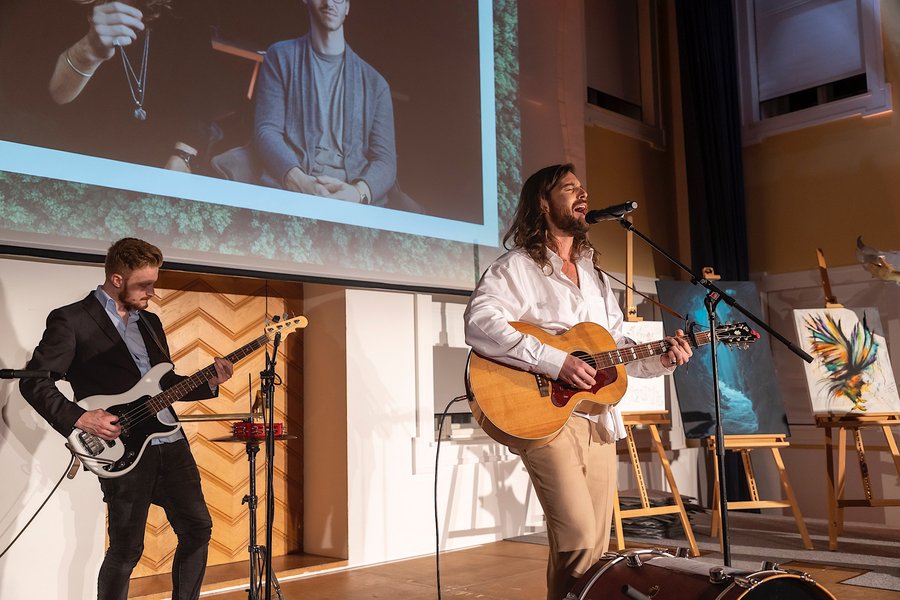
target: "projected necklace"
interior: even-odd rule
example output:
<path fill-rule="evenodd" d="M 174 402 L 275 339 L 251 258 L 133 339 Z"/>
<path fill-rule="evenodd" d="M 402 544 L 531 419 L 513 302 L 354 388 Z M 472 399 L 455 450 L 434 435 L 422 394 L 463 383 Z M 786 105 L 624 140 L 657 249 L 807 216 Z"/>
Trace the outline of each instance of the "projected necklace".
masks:
<path fill-rule="evenodd" d="M 147 118 L 147 113 L 143 107 L 144 100 L 147 86 L 147 75 L 150 37 L 150 29 L 145 30 L 144 39 L 144 43 L 141 61 L 137 74 L 126 54 L 124 47 L 120 46 L 119 48 L 123 66 L 131 95 L 135 105 L 134 116 L 138 121 L 145 121 Z"/>

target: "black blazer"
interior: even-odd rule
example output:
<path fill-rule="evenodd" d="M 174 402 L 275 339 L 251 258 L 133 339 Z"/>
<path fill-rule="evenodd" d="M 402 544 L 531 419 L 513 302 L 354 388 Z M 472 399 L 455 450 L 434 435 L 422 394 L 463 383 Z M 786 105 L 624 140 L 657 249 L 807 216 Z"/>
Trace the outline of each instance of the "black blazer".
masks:
<path fill-rule="evenodd" d="M 49 314 L 45 331 L 26 368 L 63 373 L 72 386 L 76 401 L 99 394 L 109 395 L 122 393 L 133 387 L 140 379 L 140 373 L 124 341 L 93 291 L 83 300 L 54 310 Z M 86 411 L 65 397 L 49 379 L 22 379 L 19 385 L 22 395 L 51 426 L 66 438 L 71 433 L 77 420 Z M 141 321 L 155 332 L 159 345 L 144 327 L 140 327 L 152 366 L 169 360 L 169 352 L 164 331 L 158 317 L 150 312 L 141 310 Z M 208 386 L 201 385 L 183 400 L 201 400 L 215 396 Z M 160 382 L 164 390 L 183 378 L 171 373 Z"/>

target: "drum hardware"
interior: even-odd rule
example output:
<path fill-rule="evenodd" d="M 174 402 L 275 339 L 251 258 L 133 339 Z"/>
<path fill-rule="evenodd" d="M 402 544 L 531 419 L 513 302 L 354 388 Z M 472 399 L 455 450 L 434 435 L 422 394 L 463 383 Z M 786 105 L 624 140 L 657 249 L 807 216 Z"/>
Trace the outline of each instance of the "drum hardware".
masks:
<path fill-rule="evenodd" d="M 725 572 L 724 568 L 720 567 L 713 567 L 709 569 L 709 582 L 716 585 L 727 583 L 729 577 Z"/>
<path fill-rule="evenodd" d="M 625 583 L 621 590 L 622 594 L 631 600 L 652 600 L 652 599 L 656 592 L 651 591 L 651 595 L 645 594 L 639 591 L 635 588 Z M 656 588 L 657 593 L 659 588 Z"/>
<path fill-rule="evenodd" d="M 764 600 L 774 598 L 781 600 L 836 600 L 833 596 L 806 573 L 782 569 L 773 561 L 762 561 L 761 570 L 750 571 L 715 565 L 688 558 L 677 557 L 665 550 L 653 549 L 606 554 L 581 577 L 566 596 L 564 600 L 605 600 L 609 598 L 624 597 L 633 600 L 664 600 L 697 598 L 723 600 Z"/>

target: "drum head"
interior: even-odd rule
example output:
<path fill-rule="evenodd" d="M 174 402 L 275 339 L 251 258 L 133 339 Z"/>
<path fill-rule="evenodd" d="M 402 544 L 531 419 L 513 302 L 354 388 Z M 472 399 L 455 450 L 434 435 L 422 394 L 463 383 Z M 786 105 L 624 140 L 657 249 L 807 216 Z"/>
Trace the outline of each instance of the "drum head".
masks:
<path fill-rule="evenodd" d="M 834 596 L 814 581 L 791 573 L 777 572 L 772 572 L 772 574 L 737 598 L 741 600 L 835 600 Z"/>

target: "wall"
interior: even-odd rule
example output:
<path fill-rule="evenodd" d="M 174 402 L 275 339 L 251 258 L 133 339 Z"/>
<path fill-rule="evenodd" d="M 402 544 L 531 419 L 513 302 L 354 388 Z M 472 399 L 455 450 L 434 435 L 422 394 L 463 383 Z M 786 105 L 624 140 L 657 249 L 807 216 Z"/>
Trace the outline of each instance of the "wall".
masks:
<path fill-rule="evenodd" d="M 815 248 L 822 247 L 829 266 L 855 265 L 855 238 L 861 234 L 867 244 L 885 250 L 900 249 L 900 199 L 897 191 L 900 187 L 900 119 L 897 113 L 900 102 L 900 2 L 881 2 L 886 78 L 893 83 L 893 112 L 868 118 L 856 117 L 775 136 L 745 148 L 744 156 L 750 260 L 751 273 L 778 273 L 802 271 L 815 267 Z"/>
<path fill-rule="evenodd" d="M 96 592 L 96 577 L 104 551 L 105 511 L 97 478 L 90 473 L 80 472 L 71 480 L 65 479 L 39 515 L 0 562 L 0 598 L 36 597 L 61 600 L 93 597 Z M 64 440 L 22 399 L 15 380 L 1 380 L 0 386 L 0 478 L 4 483 L 0 492 L 0 551 L 8 545 L 48 495 L 65 470 L 70 457 L 63 445 Z M 0 258 L 0 367 L 22 368 L 40 338 L 47 314 L 58 306 L 81 299 L 90 290 L 92 282 L 103 281 L 103 268 L 98 266 L 62 265 L 38 261 Z"/>
<path fill-rule="evenodd" d="M 347 558 L 352 567 L 434 552 L 435 455 L 432 347 L 436 336 L 432 300 L 428 295 L 306 285 L 304 302 L 310 322 L 305 338 L 307 362 L 305 376 L 307 401 L 304 450 L 309 459 L 306 470 L 305 551 Z M 542 525 L 541 514 L 520 459 L 482 435 L 473 439 L 444 441 L 437 473 L 437 497 L 442 549 L 460 548 L 529 532 Z"/>

